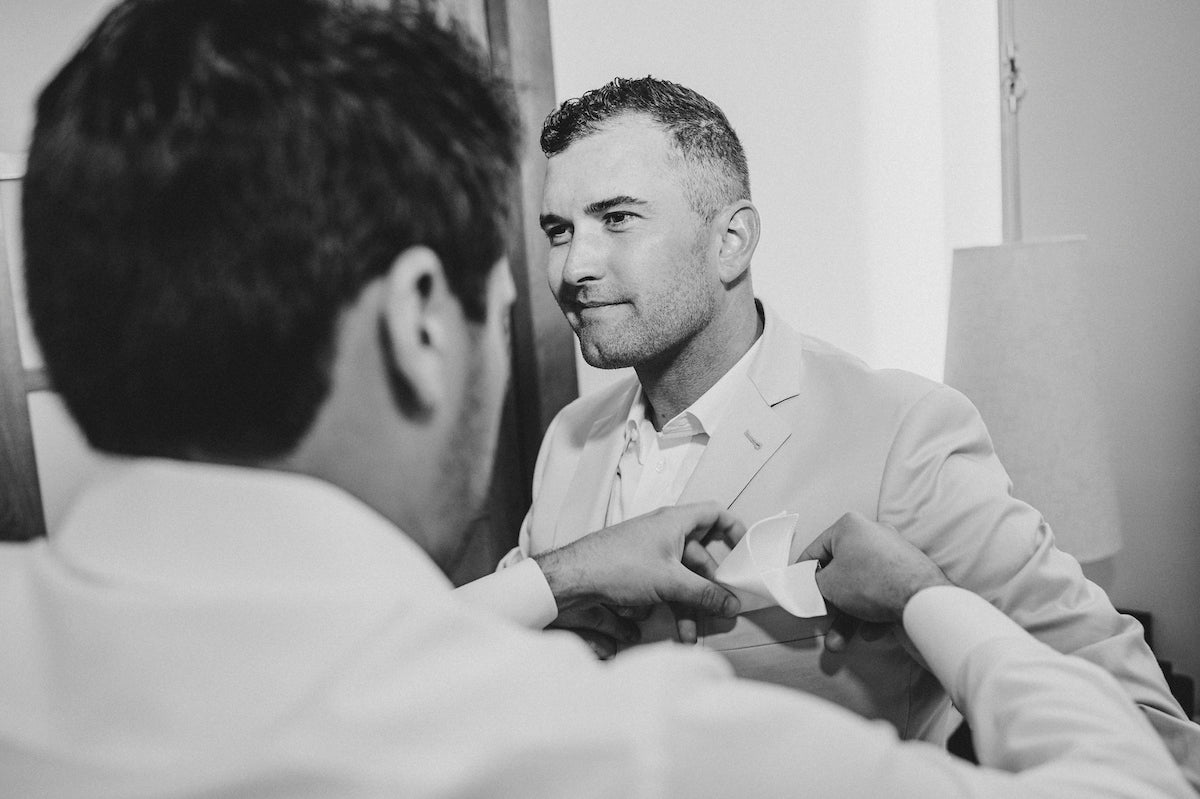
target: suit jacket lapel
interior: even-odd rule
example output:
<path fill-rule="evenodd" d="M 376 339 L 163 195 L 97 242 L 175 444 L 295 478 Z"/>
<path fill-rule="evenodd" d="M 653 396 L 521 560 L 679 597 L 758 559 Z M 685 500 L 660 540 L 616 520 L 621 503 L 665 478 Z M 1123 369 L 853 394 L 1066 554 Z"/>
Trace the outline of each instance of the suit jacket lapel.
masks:
<path fill-rule="evenodd" d="M 622 400 L 614 403 L 612 412 L 597 419 L 592 425 L 582 450 L 555 527 L 554 546 L 564 545 L 604 526 L 611 485 L 624 445 L 624 423 L 628 416 L 629 409 L 639 387 L 635 380 L 628 391 L 622 394 Z"/>
<path fill-rule="evenodd" d="M 695 471 L 681 495 L 679 502 L 715 501 L 726 507 L 731 505 L 763 466 L 791 434 L 790 428 L 773 409 L 773 405 L 800 393 L 800 337 L 768 308 L 764 308 L 766 322 L 760 349 L 745 380 L 731 400 L 730 409 L 709 441 Z"/>
<path fill-rule="evenodd" d="M 726 507 L 732 504 L 754 476 L 789 436 L 791 432 L 759 394 L 753 383 L 748 380 L 731 400 L 733 404 L 730 412 L 710 439 L 696 468 L 678 502 L 715 501 Z"/>

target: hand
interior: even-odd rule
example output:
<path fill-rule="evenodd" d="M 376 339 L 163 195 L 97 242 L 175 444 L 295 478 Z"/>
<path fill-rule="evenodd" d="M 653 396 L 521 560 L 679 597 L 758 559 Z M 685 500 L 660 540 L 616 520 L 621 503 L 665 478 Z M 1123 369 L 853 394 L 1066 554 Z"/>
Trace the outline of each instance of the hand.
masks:
<path fill-rule="evenodd" d="M 614 656 L 619 650 L 640 640 L 641 632 L 637 622 L 646 618 L 650 611 L 650 607 L 636 608 L 617 607 L 612 608 L 599 604 L 589 604 L 562 611 L 550 627 L 564 629 L 575 634 L 588 644 L 599 659 L 606 660 Z"/>
<path fill-rule="evenodd" d="M 555 596 L 560 612 L 584 605 L 600 603 L 611 606 L 633 607 L 675 602 L 711 614 L 727 616 L 736 614 L 740 605 L 734 595 L 711 580 L 717 565 L 703 546 L 705 542 L 719 537 L 734 545 L 745 534 L 745 527 L 733 515 L 712 502 L 663 508 L 588 535 L 560 549 L 535 556 Z"/>
<path fill-rule="evenodd" d="M 825 598 L 843 612 L 866 622 L 894 623 L 900 620 L 905 606 L 913 594 L 926 587 L 951 584 L 937 565 L 890 526 L 869 520 L 855 512 L 842 517 L 803 550 L 794 560 L 817 559 L 823 567 L 816 572 L 817 586 Z"/>

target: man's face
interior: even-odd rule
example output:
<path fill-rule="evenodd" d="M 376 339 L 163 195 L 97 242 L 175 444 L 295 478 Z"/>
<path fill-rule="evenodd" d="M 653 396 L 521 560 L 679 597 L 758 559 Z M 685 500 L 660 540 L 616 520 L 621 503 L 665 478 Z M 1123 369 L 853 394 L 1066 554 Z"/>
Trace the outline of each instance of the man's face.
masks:
<path fill-rule="evenodd" d="M 585 360 L 594 367 L 611 368 L 668 363 L 714 316 L 722 289 L 709 227 L 692 207 L 683 186 L 682 171 L 688 167 L 672 153 L 667 133 L 645 115 L 622 115 L 549 159 L 542 208 L 541 225 L 551 244 L 547 277 L 560 308 L 578 336 Z"/>

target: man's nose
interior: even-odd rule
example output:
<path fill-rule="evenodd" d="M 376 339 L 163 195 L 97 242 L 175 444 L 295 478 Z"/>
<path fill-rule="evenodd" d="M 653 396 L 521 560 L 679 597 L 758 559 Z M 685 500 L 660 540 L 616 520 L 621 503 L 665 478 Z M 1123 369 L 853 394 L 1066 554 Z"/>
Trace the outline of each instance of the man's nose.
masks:
<path fill-rule="evenodd" d="M 578 285 L 601 278 L 604 273 L 604 254 L 592 237 L 585 235 L 581 236 L 577 233 L 569 243 L 562 270 L 562 282 L 569 285 Z"/>

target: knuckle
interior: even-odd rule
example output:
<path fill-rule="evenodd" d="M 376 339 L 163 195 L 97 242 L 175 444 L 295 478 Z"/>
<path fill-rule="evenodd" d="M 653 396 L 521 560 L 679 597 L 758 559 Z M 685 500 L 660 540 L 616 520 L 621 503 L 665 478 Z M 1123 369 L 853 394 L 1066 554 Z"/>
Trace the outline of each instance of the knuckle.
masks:
<path fill-rule="evenodd" d="M 706 608 L 718 608 L 722 605 L 723 593 L 715 584 L 708 583 L 700 590 L 699 603 Z"/>

